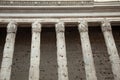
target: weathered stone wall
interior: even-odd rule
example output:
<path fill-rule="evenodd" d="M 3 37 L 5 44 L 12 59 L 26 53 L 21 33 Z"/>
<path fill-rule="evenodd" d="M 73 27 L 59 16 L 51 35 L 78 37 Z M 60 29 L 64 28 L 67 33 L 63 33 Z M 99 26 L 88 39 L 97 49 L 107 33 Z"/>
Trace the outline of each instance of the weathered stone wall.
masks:
<path fill-rule="evenodd" d="M 56 43 L 56 35 L 54 25 L 53 28 L 42 28 L 41 41 L 41 54 L 40 73 L 40 80 L 57 80 L 58 76 L 57 71 L 57 59 L 56 48 L 57 50 Z M 13 61 L 12 70 L 11 80 L 28 80 L 28 76 L 30 63 L 30 58 L 31 40 L 31 28 L 18 28 L 18 31 L 16 36 L 16 40 L 14 57 Z M 85 72 L 84 68 L 83 55 L 82 55 L 80 39 L 78 29 L 74 27 L 67 27 L 65 32 L 67 55 L 68 66 L 69 78 L 71 80 L 86 80 L 85 77 Z M 103 35 L 100 28 L 93 27 L 89 29 L 90 39 L 91 44 L 94 58 L 95 66 L 97 74 L 98 80 L 113 80 L 113 76 L 110 63 L 109 58 L 104 40 Z M 2 54 L 4 46 L 6 34 L 6 28 L 0 28 L 0 64 L 2 59 Z M 120 54 L 120 28 L 116 27 L 113 28 L 113 33 L 119 54 Z"/>

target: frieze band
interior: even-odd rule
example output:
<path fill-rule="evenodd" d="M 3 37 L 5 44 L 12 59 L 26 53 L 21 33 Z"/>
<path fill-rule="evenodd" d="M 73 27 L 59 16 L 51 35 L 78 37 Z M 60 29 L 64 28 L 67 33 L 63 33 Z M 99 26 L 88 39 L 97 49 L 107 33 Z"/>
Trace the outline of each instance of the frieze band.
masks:
<path fill-rule="evenodd" d="M 80 6 L 93 5 L 94 2 L 92 1 L 0 1 L 0 6 Z"/>

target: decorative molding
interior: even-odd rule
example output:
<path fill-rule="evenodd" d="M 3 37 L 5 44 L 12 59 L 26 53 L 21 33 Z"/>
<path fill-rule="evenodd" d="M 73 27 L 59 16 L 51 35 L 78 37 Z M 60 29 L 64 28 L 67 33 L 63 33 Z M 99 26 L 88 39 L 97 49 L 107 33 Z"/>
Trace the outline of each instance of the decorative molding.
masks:
<path fill-rule="evenodd" d="M 87 1 L 0 1 L 0 6 L 80 6 L 93 5 L 94 3 L 94 1 L 89 0 Z"/>
<path fill-rule="evenodd" d="M 34 13 L 36 14 L 30 13 L 19 13 L 21 14 L 17 13 L 0 13 L 0 18 L 62 18 L 60 17 L 69 18 L 76 18 L 83 17 L 81 18 L 86 17 L 120 17 L 120 12 L 106 12 L 102 13 L 96 12 L 95 13 L 91 12 L 86 12 L 88 13 Z"/>

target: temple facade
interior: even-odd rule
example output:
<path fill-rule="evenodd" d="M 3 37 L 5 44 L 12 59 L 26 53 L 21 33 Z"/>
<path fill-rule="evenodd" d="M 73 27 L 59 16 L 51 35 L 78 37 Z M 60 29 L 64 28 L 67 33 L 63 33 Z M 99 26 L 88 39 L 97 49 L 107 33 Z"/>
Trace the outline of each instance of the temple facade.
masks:
<path fill-rule="evenodd" d="M 120 80 L 120 0 L 0 0 L 0 80 Z"/>

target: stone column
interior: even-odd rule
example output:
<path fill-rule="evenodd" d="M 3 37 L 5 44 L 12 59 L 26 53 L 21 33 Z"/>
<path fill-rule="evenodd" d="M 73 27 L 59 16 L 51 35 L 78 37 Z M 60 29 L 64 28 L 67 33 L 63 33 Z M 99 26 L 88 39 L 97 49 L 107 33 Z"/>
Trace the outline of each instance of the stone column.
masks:
<path fill-rule="evenodd" d="M 6 42 L 4 47 L 3 56 L 1 67 L 0 76 L 0 80 L 10 80 L 11 72 L 12 63 L 14 50 L 15 39 L 16 35 L 17 27 L 17 23 L 13 21 L 12 21 L 8 24 L 7 29 L 7 31 Z"/>
<path fill-rule="evenodd" d="M 64 23 L 62 22 L 60 22 L 56 24 L 56 31 L 57 45 L 57 55 L 58 69 L 58 80 L 70 80 L 68 78 L 68 74 L 67 63 L 66 50 L 65 39 L 64 30 L 65 32 Z"/>
<path fill-rule="evenodd" d="M 31 52 L 30 63 L 29 76 L 29 80 L 39 80 L 40 76 L 39 78 L 40 70 L 39 68 L 40 64 L 40 43 L 41 29 L 41 24 L 38 22 L 34 22 L 32 25 L 32 37 L 31 48 Z"/>
<path fill-rule="evenodd" d="M 88 32 L 88 25 L 86 21 L 81 21 L 78 27 L 78 28 L 80 35 L 81 39 L 80 37 L 81 40 L 82 50 L 85 67 L 86 79 L 87 80 L 97 80 L 95 67 L 94 64 L 93 56 L 90 43 Z"/>
<path fill-rule="evenodd" d="M 112 33 L 111 25 L 109 21 L 105 20 L 104 22 L 103 20 L 101 27 L 104 37 L 107 48 L 107 49 L 109 56 L 110 61 L 112 66 L 112 70 L 114 75 L 114 80 L 120 80 L 120 60 L 117 49 L 115 43 Z"/>

